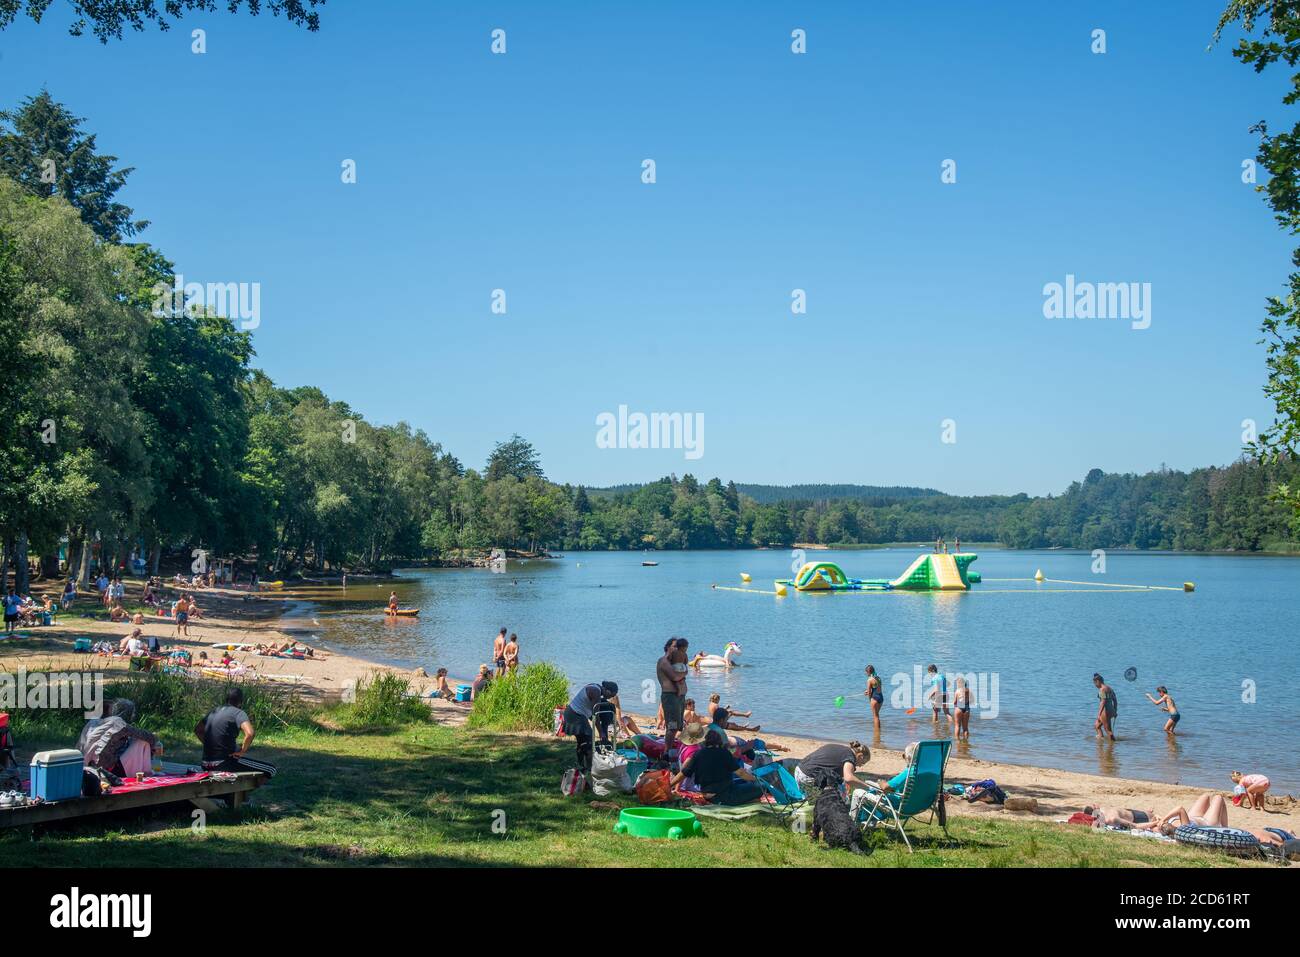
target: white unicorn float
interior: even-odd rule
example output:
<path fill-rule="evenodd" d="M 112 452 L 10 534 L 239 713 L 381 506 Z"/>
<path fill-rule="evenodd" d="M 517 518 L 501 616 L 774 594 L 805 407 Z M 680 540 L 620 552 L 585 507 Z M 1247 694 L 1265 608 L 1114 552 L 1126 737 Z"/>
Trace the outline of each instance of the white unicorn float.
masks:
<path fill-rule="evenodd" d="M 723 668 L 730 669 L 734 665 L 732 658 L 741 654 L 742 650 L 740 644 L 730 640 L 725 647 L 723 656 L 713 655 L 700 652 L 689 662 L 690 666 L 697 669 L 704 668 Z"/>

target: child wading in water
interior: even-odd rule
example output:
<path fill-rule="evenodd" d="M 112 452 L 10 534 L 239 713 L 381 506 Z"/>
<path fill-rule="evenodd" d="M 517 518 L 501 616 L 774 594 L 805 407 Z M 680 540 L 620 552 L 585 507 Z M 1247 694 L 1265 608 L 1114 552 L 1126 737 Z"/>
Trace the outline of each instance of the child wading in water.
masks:
<path fill-rule="evenodd" d="M 873 665 L 868 665 L 865 670 L 867 678 L 867 685 L 864 695 L 869 697 L 873 720 L 875 735 L 879 738 L 881 730 L 880 712 L 883 702 L 883 694 L 881 681 L 875 670 Z"/>
<path fill-rule="evenodd" d="M 1176 705 L 1165 686 L 1158 686 L 1156 690 L 1158 697 L 1147 694 L 1148 699 L 1155 705 L 1164 708 L 1168 714 L 1168 719 L 1163 729 L 1166 733 L 1171 735 L 1175 734 L 1175 728 L 1181 717 Z"/>

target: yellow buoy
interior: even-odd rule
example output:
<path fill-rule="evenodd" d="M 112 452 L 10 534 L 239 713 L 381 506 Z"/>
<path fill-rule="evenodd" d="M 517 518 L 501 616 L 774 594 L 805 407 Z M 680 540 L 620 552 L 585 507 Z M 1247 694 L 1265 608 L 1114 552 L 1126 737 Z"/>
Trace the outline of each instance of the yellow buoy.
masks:
<path fill-rule="evenodd" d="M 1186 592 L 1195 592 L 1195 584 L 1191 582 L 1183 582 L 1183 590 Z"/>
<path fill-rule="evenodd" d="M 741 572 L 741 581 L 747 583 L 751 582 L 751 578 L 750 574 Z"/>
<path fill-rule="evenodd" d="M 1045 581 L 1045 577 L 1041 569 L 1035 571 L 1034 580 L 1037 582 L 1041 582 Z"/>
<path fill-rule="evenodd" d="M 776 595 L 779 597 L 785 597 L 787 594 L 787 586 L 780 582 L 774 582 L 774 586 L 776 590 Z"/>

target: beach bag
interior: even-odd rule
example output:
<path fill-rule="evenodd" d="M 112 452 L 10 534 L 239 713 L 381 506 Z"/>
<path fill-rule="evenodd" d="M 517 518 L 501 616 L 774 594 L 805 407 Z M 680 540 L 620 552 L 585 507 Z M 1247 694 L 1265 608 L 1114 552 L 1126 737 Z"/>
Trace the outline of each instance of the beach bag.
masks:
<path fill-rule="evenodd" d="M 564 707 L 558 707 L 553 710 L 553 729 L 555 737 L 564 737 L 563 727 L 564 723 Z"/>
<path fill-rule="evenodd" d="M 669 772 L 665 769 L 642 772 L 636 783 L 635 789 L 638 800 L 645 805 L 651 805 L 664 803 L 671 799 L 672 795 Z"/>
<path fill-rule="evenodd" d="M 598 797 L 606 797 L 632 790 L 632 784 L 629 776 L 627 760 L 616 752 L 598 750 L 592 755 L 591 782 L 591 791 Z"/>
<path fill-rule="evenodd" d="M 970 803 L 1004 804 L 1006 797 L 1004 790 L 1000 789 L 992 779 L 988 779 L 966 788 L 965 800 Z"/>
<path fill-rule="evenodd" d="M 585 789 L 586 783 L 585 777 L 581 769 L 567 769 L 562 776 L 561 787 L 561 793 L 566 796 L 573 796 L 579 794 Z"/>

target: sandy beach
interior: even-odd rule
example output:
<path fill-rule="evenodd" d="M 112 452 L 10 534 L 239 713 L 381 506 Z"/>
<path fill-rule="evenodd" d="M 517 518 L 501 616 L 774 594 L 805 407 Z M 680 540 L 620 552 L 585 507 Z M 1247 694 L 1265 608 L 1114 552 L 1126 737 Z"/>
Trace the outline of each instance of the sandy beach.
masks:
<path fill-rule="evenodd" d="M 1011 811 L 998 806 L 949 801 L 952 813 L 1061 821 L 1088 803 L 1119 806 L 1163 814 L 1178 806 L 1189 807 L 1203 789 L 1164 783 L 978 760 L 954 754 L 948 766 L 948 780 L 967 783 L 992 777 L 1010 796 L 1036 798 L 1037 812 Z M 190 638 L 175 638 L 172 619 L 145 616 L 144 637 L 157 636 L 164 646 L 188 647 L 196 657 L 201 649 L 218 660 L 221 654 L 213 644 L 259 644 L 294 640 L 306 644 L 308 636 L 284 623 L 304 599 L 288 589 L 255 594 L 214 587 L 193 592 L 203 615 L 190 623 Z M 49 627 L 22 629 L 30 638 L 22 643 L 0 640 L 0 670 L 101 670 L 108 674 L 127 671 L 128 660 L 71 653 L 74 637 L 88 636 L 95 640 L 117 640 L 129 633 L 131 624 L 64 617 Z M 349 684 L 377 671 L 401 674 L 410 681 L 412 690 L 424 694 L 434 687 L 433 677 L 318 648 L 322 656 L 303 660 L 262 657 L 250 652 L 231 652 L 232 657 L 256 673 L 301 688 L 304 693 L 325 698 L 340 696 Z M 1266 810 L 1229 807 L 1229 824 L 1254 828 L 1274 826 L 1300 832 L 1300 801 L 1291 795 L 1270 794 Z M 885 778 L 902 770 L 902 752 L 873 748 L 871 761 L 861 773 L 868 779 Z M 790 749 L 790 756 L 802 756 L 826 741 L 765 731 L 760 736 Z M 462 724 L 469 706 L 438 700 L 430 703 L 437 720 L 450 724 Z M 134 608 L 140 585 L 129 584 L 128 607 Z M 630 712 L 644 728 L 654 723 L 652 717 Z M 858 738 L 870 744 L 870 729 L 864 726 Z M 175 592 L 169 585 L 164 592 L 169 601 Z M 1219 792 L 1230 799 L 1230 786 Z M 79 601 L 96 601 L 88 594 Z M 468 680 L 450 679 L 454 685 Z"/>

